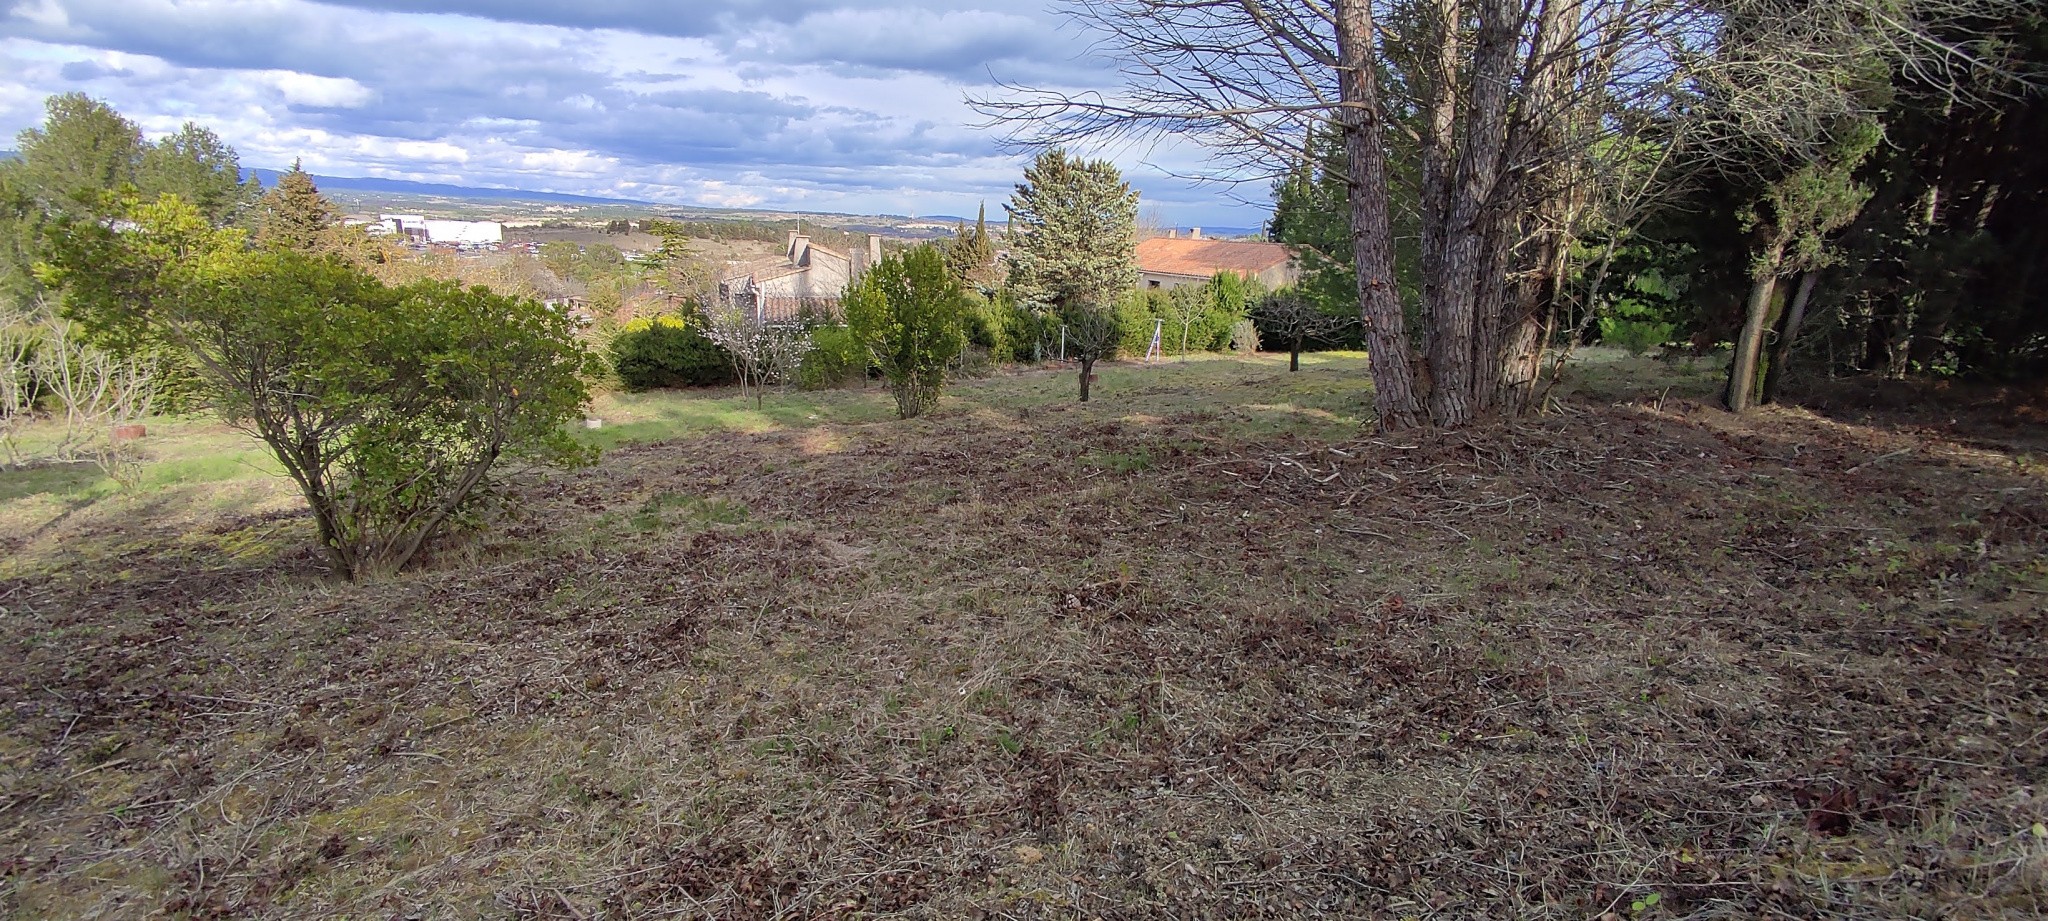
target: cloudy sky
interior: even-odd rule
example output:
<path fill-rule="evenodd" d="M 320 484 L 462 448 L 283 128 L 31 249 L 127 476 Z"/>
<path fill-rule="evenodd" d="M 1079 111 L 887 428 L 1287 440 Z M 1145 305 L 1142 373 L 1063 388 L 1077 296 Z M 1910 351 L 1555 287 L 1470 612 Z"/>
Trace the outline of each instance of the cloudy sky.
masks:
<path fill-rule="evenodd" d="M 6 138 L 41 121 L 44 97 L 76 89 L 106 100 L 157 136 L 190 119 L 212 128 L 239 150 L 245 166 L 282 167 L 301 156 L 310 172 L 614 196 L 677 203 L 872 213 L 969 214 L 984 199 L 995 212 L 1022 170 L 1023 158 L 1003 152 L 962 98 L 992 91 L 992 80 L 1075 87 L 1111 85 L 1115 76 L 1087 55 L 1088 38 L 1032 0 L 78 0 L 0 0 L 0 130 Z M 1168 175 L 1193 170 L 1200 152 L 1169 147 L 1109 151 L 1144 194 L 1146 217 L 1161 223 L 1251 227 L 1260 222 L 1259 187 L 1193 187 Z"/>

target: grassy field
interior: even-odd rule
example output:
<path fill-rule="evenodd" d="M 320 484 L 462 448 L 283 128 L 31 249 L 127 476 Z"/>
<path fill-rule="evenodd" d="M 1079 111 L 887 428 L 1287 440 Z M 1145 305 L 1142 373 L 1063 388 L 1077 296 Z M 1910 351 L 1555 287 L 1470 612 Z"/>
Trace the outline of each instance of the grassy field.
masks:
<path fill-rule="evenodd" d="M 770 395 L 761 408 L 731 392 L 607 396 L 595 468 L 517 474 L 488 530 L 440 548 L 420 571 L 365 586 L 328 579 L 298 500 L 241 436 L 201 421 L 154 422 L 140 487 L 123 493 L 86 466 L 0 473 L 0 907 L 9 917 L 354 918 L 1714 918 L 2039 917 L 2048 907 L 2048 614 L 2048 474 L 2038 398 L 1843 384 L 1740 420 L 1710 408 L 1713 366 L 1595 355 L 1574 366 L 1543 416 L 1443 435 L 1372 436 L 1362 358 L 1319 354 L 1290 376 L 1283 355 L 1108 367 L 1093 404 L 1072 403 L 1072 374 L 1032 371 L 958 385 L 933 417 L 901 423 L 882 390 Z"/>

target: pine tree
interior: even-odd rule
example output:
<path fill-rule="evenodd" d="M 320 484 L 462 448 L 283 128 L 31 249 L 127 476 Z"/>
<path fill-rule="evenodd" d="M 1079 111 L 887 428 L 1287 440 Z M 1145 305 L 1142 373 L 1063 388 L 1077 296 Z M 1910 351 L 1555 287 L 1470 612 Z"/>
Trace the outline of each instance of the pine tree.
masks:
<path fill-rule="evenodd" d="M 100 100 L 75 92 L 50 97 L 46 103 L 47 117 L 44 126 L 22 132 L 18 139 L 19 158 L 12 168 L 20 187 L 45 211 L 104 214 L 111 205 L 101 195 L 134 183 L 145 144 L 137 125 Z"/>
<path fill-rule="evenodd" d="M 210 130 L 189 121 L 178 131 L 142 151 L 135 181 L 147 201 L 172 193 L 195 206 L 213 225 L 222 226 L 240 221 L 263 193 L 255 180 L 243 181 L 237 152 Z"/>
<path fill-rule="evenodd" d="M 321 249 L 328 229 L 336 223 L 335 208 L 318 190 L 311 177 L 304 172 L 299 162 L 295 161 L 292 170 L 280 176 L 276 186 L 259 200 L 255 239 L 259 245 L 309 251 Z"/>
<path fill-rule="evenodd" d="M 1010 217 L 1011 241 L 1008 282 L 1019 303 L 1047 313 L 1066 326 L 1066 349 L 1081 365 L 1080 400 L 1088 400 L 1094 362 L 1115 353 L 1121 332 L 1116 303 L 1139 280 L 1135 260 L 1138 196 L 1109 161 L 1086 161 L 1056 148 L 1039 155 L 1005 207 Z"/>

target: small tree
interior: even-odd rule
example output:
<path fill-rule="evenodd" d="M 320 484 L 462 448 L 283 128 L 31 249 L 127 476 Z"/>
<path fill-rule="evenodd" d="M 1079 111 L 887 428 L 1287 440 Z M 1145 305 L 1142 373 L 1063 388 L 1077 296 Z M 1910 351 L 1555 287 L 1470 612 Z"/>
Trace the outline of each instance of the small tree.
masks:
<path fill-rule="evenodd" d="M 1829 237 L 1853 221 L 1872 192 L 1855 178 L 1855 171 L 1883 139 L 1876 121 L 1861 121 L 1842 129 L 1824 154 L 1768 186 L 1758 202 L 1743 212 L 1744 221 L 1757 239 L 1751 264 L 1751 289 L 1744 308 L 1744 324 L 1736 337 L 1724 402 L 1731 411 L 1744 412 L 1762 395 L 1769 368 L 1764 350 L 1766 334 L 1778 322 L 1778 283 L 1787 272 L 1812 272 L 1833 260 Z M 1795 314 L 1803 314 L 1811 285 L 1796 299 Z M 1797 335 L 1796 320 L 1785 336 Z"/>
<path fill-rule="evenodd" d="M 920 416 L 937 404 L 947 365 L 960 355 L 966 343 L 963 324 L 969 305 L 967 295 L 949 274 L 945 259 L 935 249 L 924 245 L 900 257 L 886 257 L 859 281 L 844 298 L 846 321 L 856 338 L 863 342 L 891 386 L 901 419 Z"/>
<path fill-rule="evenodd" d="M 1088 401 L 1095 362 L 1116 352 L 1122 323 L 1116 309 L 1117 298 L 1138 281 L 1135 257 L 1138 196 L 1108 161 L 1086 161 L 1054 148 L 1038 156 L 1006 204 L 1011 226 L 1010 287 L 1020 303 L 1053 315 L 1066 326 L 1067 353 L 1080 363 L 1080 400 Z"/>
<path fill-rule="evenodd" d="M 62 415 L 63 433 L 55 451 L 60 460 L 73 460 L 82 455 L 93 461 L 105 475 L 125 488 L 133 484 L 135 465 L 130 449 L 114 437 L 116 428 L 148 415 L 154 401 L 157 385 L 154 361 L 145 356 L 118 357 L 87 342 L 75 323 L 58 318 L 45 323 L 30 368 L 37 383 L 45 389 Z"/>
<path fill-rule="evenodd" d="M 396 571 L 488 494 L 491 475 L 506 458 L 568 464 L 588 461 L 589 451 L 572 440 L 566 427 L 589 400 L 585 377 L 600 370 L 565 315 L 539 303 L 437 280 L 390 288 L 339 260 L 280 247 L 250 250 L 237 230 L 213 230 L 193 207 L 170 196 L 129 212 L 132 229 L 117 232 L 100 223 L 73 225 L 59 242 L 48 278 L 65 289 L 65 311 L 119 353 L 146 353 L 153 346 L 179 349 L 192 359 L 208 402 L 227 422 L 264 441 L 302 491 L 336 570 L 352 579 Z"/>
<path fill-rule="evenodd" d="M 1318 304 L 1294 291 L 1282 291 L 1267 295 L 1255 304 L 1252 311 L 1258 323 L 1265 331 L 1289 345 L 1289 372 L 1298 372 L 1300 354 L 1306 342 L 1331 336 L 1343 330 L 1356 321 L 1356 317 L 1327 313 Z"/>
<path fill-rule="evenodd" d="M 704 335 L 727 353 L 740 380 L 743 397 L 751 390 L 758 410 L 763 406 L 766 386 L 772 382 L 784 382 L 794 378 L 811 346 L 811 336 L 799 325 L 774 325 L 758 322 L 751 312 L 738 304 L 722 304 L 704 309 Z"/>

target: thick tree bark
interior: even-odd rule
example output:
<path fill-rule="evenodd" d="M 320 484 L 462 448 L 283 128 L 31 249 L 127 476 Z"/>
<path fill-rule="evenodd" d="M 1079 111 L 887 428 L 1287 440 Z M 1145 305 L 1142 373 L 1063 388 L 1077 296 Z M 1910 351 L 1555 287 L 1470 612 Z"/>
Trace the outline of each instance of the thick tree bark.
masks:
<path fill-rule="evenodd" d="M 1428 405 L 1435 423 L 1446 427 L 1467 424 L 1485 401 L 1474 399 L 1482 386 L 1490 393 L 1496 381 L 1476 378 L 1482 364 L 1497 368 L 1497 360 L 1477 361 L 1477 349 L 1498 347 L 1498 339 L 1481 327 L 1481 299 L 1493 300 L 1499 293 L 1489 290 L 1482 296 L 1482 286 L 1499 286 L 1503 280 L 1495 267 L 1501 215 L 1493 194 L 1502 174 L 1515 43 L 1516 5 L 1502 0 L 1487 0 L 1478 8 L 1479 23 L 1473 57 L 1469 112 L 1455 180 L 1441 265 L 1440 300 L 1425 307 L 1431 316 L 1428 353 L 1433 382 Z"/>
<path fill-rule="evenodd" d="M 1372 41 L 1375 34 L 1370 0 L 1337 0 L 1340 102 L 1339 118 L 1347 154 L 1352 236 L 1362 319 L 1366 326 L 1379 427 L 1385 430 L 1413 429 L 1425 420 L 1416 392 L 1411 347 L 1396 281 L 1387 198 L 1387 173 Z"/>
<path fill-rule="evenodd" d="M 1096 358 L 1083 356 L 1079 359 L 1080 365 L 1079 402 L 1086 402 L 1090 401 L 1090 390 L 1093 377 L 1093 368 Z"/>
<path fill-rule="evenodd" d="M 1790 362 L 1795 341 L 1806 316 L 1811 296 L 1817 283 L 1818 271 L 1810 270 L 1802 274 L 1796 291 L 1780 325 L 1777 339 L 1772 351 L 1772 356 L 1765 371 L 1760 402 L 1769 404 L 1777 402 L 1787 366 Z"/>
<path fill-rule="evenodd" d="M 1455 85 L 1462 12 L 1460 0 L 1437 0 L 1434 9 L 1423 9 L 1429 19 L 1424 39 L 1436 52 L 1424 54 L 1415 69 L 1424 75 L 1421 97 L 1426 114 L 1420 134 L 1421 185 L 1420 220 L 1420 248 L 1421 294 L 1424 305 L 1438 304 L 1444 297 L 1443 259 L 1449 232 L 1452 181 L 1455 174 L 1457 98 Z M 1424 352 L 1429 351 L 1431 338 L 1424 323 Z"/>

